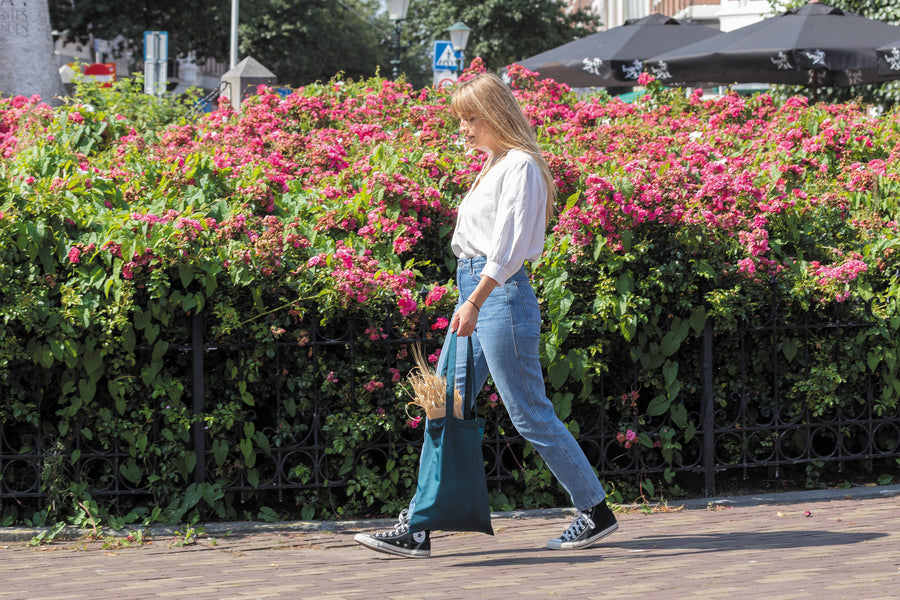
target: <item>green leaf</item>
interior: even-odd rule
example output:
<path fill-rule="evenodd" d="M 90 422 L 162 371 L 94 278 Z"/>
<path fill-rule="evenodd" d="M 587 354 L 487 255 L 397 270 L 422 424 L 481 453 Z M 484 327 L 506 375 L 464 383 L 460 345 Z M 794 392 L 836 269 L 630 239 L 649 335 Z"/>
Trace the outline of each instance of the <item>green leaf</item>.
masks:
<path fill-rule="evenodd" d="M 93 400 L 96 393 L 96 384 L 93 380 L 87 379 L 81 379 L 79 382 L 79 393 L 81 401 L 86 404 Z"/>
<path fill-rule="evenodd" d="M 563 358 L 553 363 L 548 370 L 548 375 L 551 385 L 553 385 L 556 390 L 560 389 L 567 380 L 570 370 L 568 363 Z"/>
<path fill-rule="evenodd" d="M 99 371 L 103 366 L 103 358 L 101 352 L 96 350 L 94 351 L 86 351 L 83 356 L 83 362 L 85 370 L 88 376 L 90 376 Z"/>
<path fill-rule="evenodd" d="M 628 271 L 626 271 L 619 276 L 616 281 L 616 291 L 622 296 L 626 298 L 631 295 L 634 290 L 634 279 L 632 273 Z"/>
<path fill-rule="evenodd" d="M 123 477 L 133 484 L 136 485 L 140 484 L 142 477 L 141 469 L 137 465 L 134 460 L 130 458 L 121 464 L 120 465 L 120 472 Z"/>
<path fill-rule="evenodd" d="M 684 338 L 680 334 L 678 331 L 672 330 L 664 335 L 660 343 L 660 349 L 664 357 L 672 356 L 679 348 Z"/>
<path fill-rule="evenodd" d="M 661 394 L 653 398 L 649 404 L 646 411 L 647 415 L 652 416 L 658 416 L 663 414 L 670 408 L 671 402 L 665 395 Z"/>
<path fill-rule="evenodd" d="M 270 507 L 266 506 L 262 506 L 258 512 L 258 516 L 260 520 L 272 523 L 280 521 L 280 517 L 278 513 Z"/>
<path fill-rule="evenodd" d="M 200 304 L 200 294 L 186 294 L 182 300 L 182 307 L 185 312 L 189 312 Z"/>
<path fill-rule="evenodd" d="M 684 438 L 685 443 L 690 442 L 694 437 L 696 433 L 696 428 L 693 422 L 694 421 L 690 421 L 685 428 L 685 434 L 684 432 L 685 440 Z"/>
<path fill-rule="evenodd" d="M 797 344 L 795 340 L 790 338 L 783 342 L 782 347 L 782 351 L 786 359 L 790 362 L 794 359 L 797 354 L 799 349 Z"/>
<path fill-rule="evenodd" d="M 44 367 L 49 369 L 53 365 L 54 361 L 53 355 L 49 347 L 45 345 L 39 345 L 34 355 L 36 360 Z"/>
<path fill-rule="evenodd" d="M 182 285 L 186 291 L 194 278 L 194 270 L 192 265 L 188 263 L 183 263 L 178 265 L 179 278 Z"/>
<path fill-rule="evenodd" d="M 689 322 L 691 327 L 697 335 L 701 334 L 705 326 L 707 318 L 706 308 L 701 306 L 696 308 L 692 313 Z"/>
<path fill-rule="evenodd" d="M 666 360 L 663 366 L 662 371 L 664 378 L 666 389 L 677 379 L 679 367 L 679 363 L 676 361 Z"/>
<path fill-rule="evenodd" d="M 682 385 L 681 381 L 675 380 L 671 385 L 667 386 L 666 390 L 667 394 L 669 400 L 675 400 L 680 392 Z"/>
<path fill-rule="evenodd" d="M 224 440 L 218 439 L 213 441 L 212 446 L 212 453 L 217 467 L 221 467 L 224 463 L 228 452 L 228 444 Z"/>
<path fill-rule="evenodd" d="M 555 393 L 552 401 L 557 415 L 561 420 L 565 421 L 571 415 L 572 409 L 572 401 L 574 397 L 574 394 L 570 392 L 564 393 L 557 392 Z"/>
<path fill-rule="evenodd" d="M 188 473 L 193 472 L 196 466 L 197 460 L 197 454 L 193 451 L 189 451 L 185 453 L 184 458 L 186 469 Z"/>
<path fill-rule="evenodd" d="M 151 361 L 155 363 L 161 361 L 168 349 L 169 345 L 168 341 L 160 340 L 154 346 L 151 357 Z"/>
<path fill-rule="evenodd" d="M 877 351 L 873 350 L 868 352 L 867 359 L 867 363 L 870 371 L 874 372 L 881 361 L 881 353 Z"/>
<path fill-rule="evenodd" d="M 64 360 L 65 352 L 65 346 L 63 341 L 59 339 L 52 339 L 48 341 L 49 345 L 50 351 L 54 359 L 61 362 Z"/>
<path fill-rule="evenodd" d="M 129 353 L 133 352 L 136 346 L 136 337 L 135 332 L 133 327 L 127 325 L 123 328 L 122 335 L 122 342 L 124 350 Z"/>
<path fill-rule="evenodd" d="M 253 438 L 256 442 L 257 446 L 266 454 L 271 454 L 271 446 L 269 441 L 265 434 L 261 431 L 256 431 Z"/>
<path fill-rule="evenodd" d="M 137 307 L 134 312 L 134 328 L 138 330 L 142 330 L 146 328 L 150 325 L 152 318 L 150 311 L 144 311 Z"/>
<path fill-rule="evenodd" d="M 257 469 L 251 468 L 247 473 L 247 480 L 250 485 L 255 488 L 259 488 L 259 473 Z"/>
<path fill-rule="evenodd" d="M 256 457 L 251 439 L 242 438 L 238 444 L 244 458 L 245 466 L 248 468 L 252 468 L 255 464 Z"/>
<path fill-rule="evenodd" d="M 670 411 L 672 422 L 678 427 L 682 429 L 686 428 L 688 423 L 688 412 L 685 406 L 679 403 L 680 404 L 672 404 Z"/>

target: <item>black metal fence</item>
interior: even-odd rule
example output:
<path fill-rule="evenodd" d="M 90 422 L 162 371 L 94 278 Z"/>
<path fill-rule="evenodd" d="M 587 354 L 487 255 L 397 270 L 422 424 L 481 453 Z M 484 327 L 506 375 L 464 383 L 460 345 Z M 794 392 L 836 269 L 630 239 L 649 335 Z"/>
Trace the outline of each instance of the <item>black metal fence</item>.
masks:
<path fill-rule="evenodd" d="M 682 364 L 697 366 L 696 372 L 679 375 L 696 383 L 682 389 L 697 433 L 676 452 L 671 463 L 661 459 L 660 450 L 636 443 L 625 448 L 615 424 L 623 417 L 602 400 L 581 411 L 579 441 L 597 470 L 605 476 L 642 478 L 670 471 L 694 474 L 706 496 L 715 495 L 717 473 L 749 474 L 753 469 L 766 469 L 777 477 L 784 466 L 833 464 L 856 467 L 882 459 L 900 458 L 900 405 L 878 404 L 884 381 L 869 370 L 856 369 L 851 378 L 841 371 L 853 367 L 842 362 L 845 344 L 858 344 L 858 333 L 872 325 L 870 321 L 843 320 L 839 312 L 822 321 L 809 317 L 787 324 L 774 303 L 768 322 L 728 332 L 716 332 L 710 324 L 679 352 Z M 241 469 L 225 473 L 225 491 L 267 490 L 281 496 L 285 491 L 345 485 L 328 447 L 325 423 L 329 408 L 318 384 L 309 387 L 310 403 L 294 412 L 289 405 L 292 394 L 282 377 L 289 367 L 304 361 L 316 362 L 321 353 L 340 351 L 346 365 L 355 365 L 362 333 L 352 321 L 339 332 L 310 328 L 308 342 L 300 349 L 295 341 L 271 344 L 264 371 L 271 401 L 264 414 L 251 413 L 261 431 L 274 438 L 280 417 L 290 411 L 299 425 L 259 460 L 257 481 L 250 481 Z M 152 494 L 152 489 L 128 476 L 129 456 L 117 443 L 103 444 L 80 429 L 74 432 L 73 445 L 64 450 L 55 446 L 42 422 L 0 423 L 0 504 L 25 498 L 47 499 L 42 483 L 48 470 L 64 463 L 74 481 L 91 481 L 94 496 Z M 223 353 L 241 352 L 246 346 L 240 342 L 225 345 L 209 341 L 201 317 L 193 317 L 186 342 L 171 346 L 164 359 L 192 382 L 192 411 L 198 416 L 210 410 L 208 363 L 218 361 Z M 525 441 L 516 436 L 504 410 L 498 405 L 485 432 L 484 449 L 489 481 L 498 484 L 513 477 L 520 464 Z M 222 459 L 216 456 L 215 440 L 199 421 L 192 426 L 190 440 L 170 440 L 194 450 L 198 459 L 191 470 L 195 482 L 223 479 Z M 421 430 L 405 429 L 385 433 L 359 452 L 387 463 L 398 444 L 420 445 Z M 813 384 L 821 369 L 833 381 L 851 381 L 839 389 L 833 406 L 804 403 L 801 399 L 817 392 Z M 385 337 L 373 345 L 383 349 L 385 366 L 396 360 L 396 349 L 423 340 L 426 328 L 415 337 L 398 336 L 387 323 Z M 671 423 L 666 415 L 643 425 L 643 433 L 656 440 Z M 47 371 L 34 369 L 34 388 L 53 394 Z M 613 397 L 623 392 L 604 381 L 594 389 L 598 398 Z M 160 428 L 154 425 L 146 433 L 148 441 L 161 442 Z M 820 352 L 833 352 L 834 362 L 815 360 Z M 730 356 L 726 365 L 716 357 Z M 50 399 L 38 396 L 38 405 Z"/>

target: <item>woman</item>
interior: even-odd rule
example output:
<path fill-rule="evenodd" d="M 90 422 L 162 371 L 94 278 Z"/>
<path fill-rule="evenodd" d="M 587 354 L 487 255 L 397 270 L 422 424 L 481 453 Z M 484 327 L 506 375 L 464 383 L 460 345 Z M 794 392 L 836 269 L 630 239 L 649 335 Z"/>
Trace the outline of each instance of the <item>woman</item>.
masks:
<path fill-rule="evenodd" d="M 460 206 L 451 246 L 458 260 L 459 299 L 449 327 L 461 337 L 472 336 L 476 373 L 457 377 L 457 389 L 464 389 L 464 376 L 475 376 L 476 389 L 481 389 L 490 373 L 512 421 L 521 436 L 531 443 L 569 494 L 578 512 L 569 528 L 558 538 L 548 541 L 547 548 L 565 550 L 586 548 L 618 529 L 614 515 L 606 505 L 604 490 L 575 439 L 555 414 L 551 401 L 547 398 L 539 358 L 540 310 L 524 262 L 538 260 L 543 250 L 545 230 L 554 205 L 555 183 L 530 126 L 510 89 L 496 75 L 485 73 L 459 85 L 452 95 L 451 113 L 460 120 L 460 134 L 468 148 L 488 152 L 486 163 Z M 430 556 L 429 531 L 410 531 L 408 516 L 415 510 L 415 496 L 392 531 L 373 534 L 358 534 L 354 539 L 370 549 L 406 557 L 425 558 Z M 457 355 L 457 374 L 465 373 L 465 344 Z M 437 368 L 440 373 L 443 361 L 452 358 L 442 352 Z"/>

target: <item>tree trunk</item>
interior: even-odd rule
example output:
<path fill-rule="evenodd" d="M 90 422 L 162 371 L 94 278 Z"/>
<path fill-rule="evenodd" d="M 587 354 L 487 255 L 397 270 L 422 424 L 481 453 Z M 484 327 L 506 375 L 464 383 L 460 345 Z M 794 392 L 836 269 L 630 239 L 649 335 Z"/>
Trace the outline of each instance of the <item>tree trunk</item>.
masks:
<path fill-rule="evenodd" d="M 5 95 L 21 95 L 30 96 L 37 93 L 47 104 L 59 104 L 59 98 L 65 94 L 54 53 L 49 17 L 48 0 L 0 0 L 0 91 Z"/>

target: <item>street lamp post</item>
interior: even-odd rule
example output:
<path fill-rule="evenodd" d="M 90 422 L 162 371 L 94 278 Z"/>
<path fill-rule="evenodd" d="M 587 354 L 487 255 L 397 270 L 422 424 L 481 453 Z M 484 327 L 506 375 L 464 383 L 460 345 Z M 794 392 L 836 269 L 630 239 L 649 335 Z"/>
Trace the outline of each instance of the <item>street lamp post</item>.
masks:
<path fill-rule="evenodd" d="M 465 66 L 463 55 L 464 50 L 465 50 L 471 29 L 459 21 L 447 28 L 450 35 L 451 44 L 455 52 L 459 53 L 459 70 L 462 71 Z"/>
<path fill-rule="evenodd" d="M 402 62 L 401 55 L 401 51 L 405 48 L 401 44 L 401 34 L 402 28 L 401 23 L 406 19 L 409 6 L 410 0 L 386 0 L 386 5 L 389 19 L 394 23 L 395 31 L 395 42 L 392 47 L 395 56 L 391 62 L 392 68 L 392 79 L 396 80 L 400 76 Z"/>
<path fill-rule="evenodd" d="M 239 9 L 239 0 L 232 0 L 231 9 L 230 49 L 230 55 L 229 68 L 233 69 L 238 62 L 238 31 Z"/>

